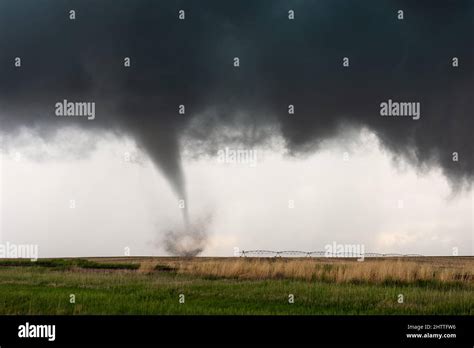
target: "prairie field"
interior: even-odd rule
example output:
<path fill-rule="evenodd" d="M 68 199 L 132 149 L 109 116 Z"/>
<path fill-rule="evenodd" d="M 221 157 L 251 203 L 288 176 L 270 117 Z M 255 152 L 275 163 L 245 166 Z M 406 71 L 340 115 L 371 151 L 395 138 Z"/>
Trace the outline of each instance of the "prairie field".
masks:
<path fill-rule="evenodd" d="M 172 314 L 176 315 L 201 314 L 282 315 L 294 314 L 299 315 L 412 314 L 451 314 L 474 315 L 474 257 L 435 257 L 367 258 L 360 263 L 354 259 L 336 258 L 209 258 L 205 257 L 189 258 L 167 257 L 114 257 L 116 258 L 42 259 L 33 262 L 26 260 L 0 260 L 0 314 Z"/>

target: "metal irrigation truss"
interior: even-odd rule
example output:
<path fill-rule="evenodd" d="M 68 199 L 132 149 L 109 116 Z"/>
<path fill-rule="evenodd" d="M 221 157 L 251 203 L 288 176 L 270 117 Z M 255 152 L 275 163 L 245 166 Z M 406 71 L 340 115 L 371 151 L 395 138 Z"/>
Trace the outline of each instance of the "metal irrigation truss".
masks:
<path fill-rule="evenodd" d="M 326 251 L 302 251 L 292 250 L 284 251 L 262 250 L 243 250 L 239 253 L 241 257 L 326 257 Z M 410 254 L 388 253 L 374 253 L 363 253 L 362 255 L 352 254 L 351 256 L 347 256 L 343 253 L 336 253 L 329 255 L 332 257 L 357 257 L 361 256 L 368 257 L 421 257 L 424 255 L 416 254 Z"/>

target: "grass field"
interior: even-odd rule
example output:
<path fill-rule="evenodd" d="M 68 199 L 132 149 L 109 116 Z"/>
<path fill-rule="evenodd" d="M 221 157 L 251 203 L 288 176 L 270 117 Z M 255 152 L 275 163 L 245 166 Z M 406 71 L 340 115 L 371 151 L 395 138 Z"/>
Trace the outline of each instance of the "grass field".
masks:
<path fill-rule="evenodd" d="M 370 259 L 360 262 L 348 259 L 315 259 L 275 258 L 267 259 L 245 258 L 130 258 L 44 259 L 33 262 L 26 260 L 0 260 L 0 314 L 329 314 L 474 314 L 474 257 L 433 257 Z M 294 303 L 289 303 L 289 294 L 294 294 Z M 71 303 L 71 295 L 75 295 L 75 303 Z M 180 303 L 180 295 L 184 295 L 184 303 Z M 403 303 L 399 303 L 399 295 L 403 295 Z"/>

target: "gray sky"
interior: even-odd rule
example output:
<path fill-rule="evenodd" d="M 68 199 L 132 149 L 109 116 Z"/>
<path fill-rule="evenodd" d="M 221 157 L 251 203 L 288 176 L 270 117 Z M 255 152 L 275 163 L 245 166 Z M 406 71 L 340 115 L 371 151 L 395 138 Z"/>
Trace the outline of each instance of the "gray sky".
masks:
<path fill-rule="evenodd" d="M 304 158 L 287 157 L 280 151 L 257 149 L 257 164 L 254 168 L 245 163 L 219 163 L 217 156 L 196 159 L 185 157 L 183 165 L 188 187 L 190 216 L 193 221 L 213 216 L 206 228 L 210 238 L 203 255 L 231 256 L 235 247 L 242 249 L 305 250 L 324 250 L 324 245 L 334 243 L 364 244 L 366 252 L 393 252 L 451 256 L 453 247 L 459 247 L 459 254 L 473 255 L 473 200 L 472 189 L 454 194 L 445 178 L 437 168 L 421 173 L 402 161 L 394 162 L 392 156 L 381 148 L 375 135 L 367 130 L 344 134 L 323 144 L 319 152 Z M 39 244 L 40 257 L 60 256 L 123 255 L 125 247 L 129 247 L 132 255 L 166 255 L 162 242 L 163 232 L 183 225 L 177 199 L 166 180 L 144 153 L 140 152 L 131 139 L 103 135 L 89 156 L 78 159 L 67 155 L 70 144 L 88 144 L 87 137 L 78 130 L 72 130 L 53 142 L 47 143 L 26 133 L 13 143 L 9 151 L 3 153 L 1 176 L 1 234 L 3 242 Z M 75 208 L 70 208 L 70 199 L 75 199 Z M 289 200 L 294 200 L 294 208 L 289 208 Z M 125 153 L 132 159 L 127 163 Z"/>
<path fill-rule="evenodd" d="M 217 0 L 190 1 L 102 0 L 99 7 L 93 0 L 55 1 L 18 0 L 0 2 L 0 148 L 3 158 L 0 182 L 2 186 L 1 231 L 4 240 L 40 244 L 42 255 L 121 255 L 127 246 L 133 254 L 162 254 L 175 246 L 164 248 L 163 235 L 170 236 L 166 241 L 191 239 L 199 250 L 203 232 L 208 234 L 205 254 L 230 255 L 234 249 L 323 249 L 328 242 L 366 244 L 366 251 L 451 255 L 455 246 L 461 254 L 472 254 L 472 185 L 474 176 L 473 125 L 474 56 L 472 30 L 474 3 L 470 0 L 399 1 L 357 0 L 337 1 L 260 0 L 228 2 Z M 215 156 L 226 148 L 259 151 L 257 167 L 218 162 Z M 56 108 L 66 102 L 88 104 L 95 115 L 67 117 Z M 393 117 L 390 105 L 413 105 L 415 111 Z M 178 208 L 178 199 L 185 199 L 189 210 L 189 224 L 186 210 Z M 124 152 L 134 154 L 132 163 L 124 161 Z"/>

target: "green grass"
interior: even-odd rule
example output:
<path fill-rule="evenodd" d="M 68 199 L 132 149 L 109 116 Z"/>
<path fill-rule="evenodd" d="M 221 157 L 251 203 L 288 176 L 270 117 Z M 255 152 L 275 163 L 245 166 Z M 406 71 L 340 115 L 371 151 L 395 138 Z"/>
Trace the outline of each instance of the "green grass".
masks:
<path fill-rule="evenodd" d="M 471 286 L 461 287 L 419 283 L 407 284 L 390 283 L 377 285 L 373 284 L 335 283 L 284 279 L 258 280 L 214 279 L 176 273 L 166 267 L 159 267 L 150 274 L 136 272 L 138 264 L 116 263 L 101 263 L 85 260 L 39 260 L 34 264 L 28 261 L 22 265 L 1 263 L 0 270 L 0 314 L 349 314 L 474 314 L 474 292 Z M 295 294 L 295 304 L 288 304 L 288 294 Z M 397 303 L 397 294 L 404 294 L 404 304 Z M 185 304 L 179 304 L 179 294 L 185 294 Z M 75 294 L 76 304 L 70 304 L 70 294 Z"/>
<path fill-rule="evenodd" d="M 51 268 L 70 269 L 76 267 L 87 269 L 126 269 L 133 270 L 138 269 L 140 265 L 136 263 L 122 263 L 124 262 L 117 263 L 101 262 L 101 263 L 88 260 L 84 259 L 43 259 L 35 261 L 31 261 L 26 259 L 20 259 L 16 260 L 0 260 L 0 266 L 17 267 L 46 267 Z"/>

